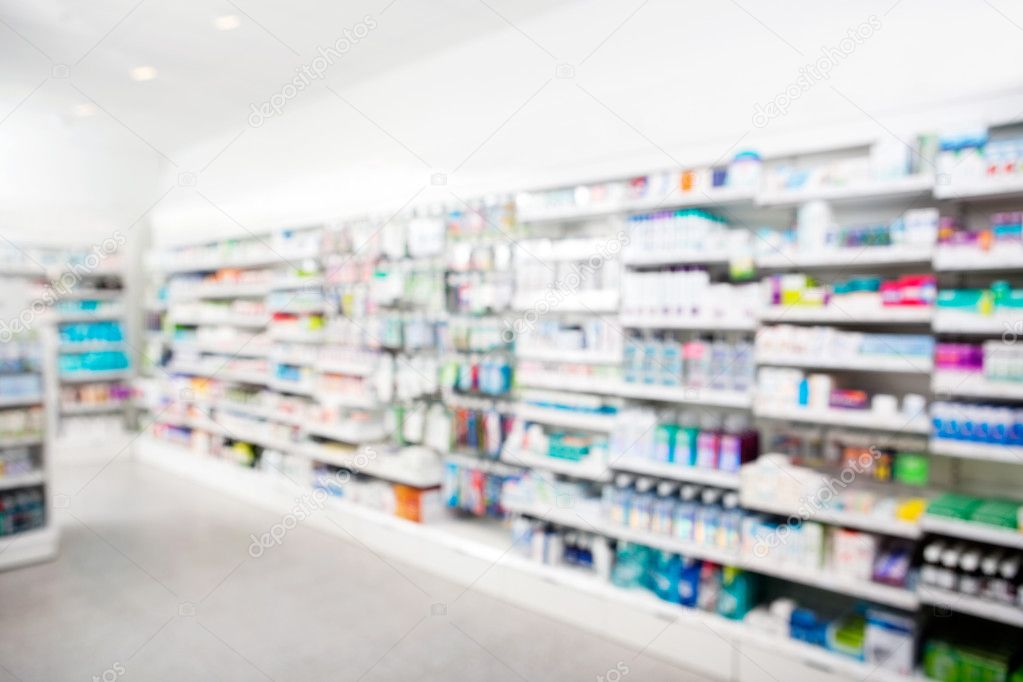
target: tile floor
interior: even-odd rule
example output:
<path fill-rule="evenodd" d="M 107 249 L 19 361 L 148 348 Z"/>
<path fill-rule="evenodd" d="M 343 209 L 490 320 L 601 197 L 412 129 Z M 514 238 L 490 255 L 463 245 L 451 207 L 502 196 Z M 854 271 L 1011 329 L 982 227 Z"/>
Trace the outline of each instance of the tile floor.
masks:
<path fill-rule="evenodd" d="M 356 544 L 300 526 L 289 533 L 285 543 L 255 560 L 249 556 L 250 533 L 261 533 L 279 517 L 134 461 L 122 454 L 107 466 L 60 466 L 54 490 L 68 498 L 58 514 L 63 530 L 61 554 L 56 562 L 0 573 L 0 682 L 82 680 L 275 680 L 343 680 L 377 682 L 392 680 L 476 680 L 521 682 L 617 680 L 686 682 L 704 679 L 623 646 L 471 590 L 455 601 L 463 587 L 408 566 L 383 561 Z M 430 615 L 430 604 L 447 602 L 447 614 Z M 628 667 L 627 675 L 607 674 L 620 665 Z"/>

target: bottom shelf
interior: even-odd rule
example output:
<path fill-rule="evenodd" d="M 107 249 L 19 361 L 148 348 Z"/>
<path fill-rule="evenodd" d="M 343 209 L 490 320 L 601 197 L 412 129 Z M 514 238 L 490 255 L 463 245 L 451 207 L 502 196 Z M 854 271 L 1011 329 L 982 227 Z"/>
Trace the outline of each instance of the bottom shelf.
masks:
<path fill-rule="evenodd" d="M 13 535 L 0 537 L 0 570 L 6 570 L 53 559 L 57 555 L 59 544 L 59 530 L 52 524 L 43 528 Z"/>
<path fill-rule="evenodd" d="M 822 679 L 853 682 L 908 682 L 922 678 L 892 672 L 806 643 L 756 630 L 752 626 L 714 614 L 666 603 L 647 591 L 623 589 L 577 569 L 539 564 L 514 553 L 510 532 L 500 525 L 451 518 L 435 523 L 419 524 L 344 501 L 331 499 L 321 516 L 314 515 L 304 522 L 326 533 L 356 540 L 375 550 L 480 591 L 561 620 L 720 680 L 749 680 L 740 670 L 743 661 L 763 655 L 778 659 L 769 668 L 776 679 Z M 145 436 L 134 445 L 135 458 L 278 513 L 285 513 L 295 505 L 295 494 L 303 490 L 286 480 L 193 453 L 189 450 Z"/>

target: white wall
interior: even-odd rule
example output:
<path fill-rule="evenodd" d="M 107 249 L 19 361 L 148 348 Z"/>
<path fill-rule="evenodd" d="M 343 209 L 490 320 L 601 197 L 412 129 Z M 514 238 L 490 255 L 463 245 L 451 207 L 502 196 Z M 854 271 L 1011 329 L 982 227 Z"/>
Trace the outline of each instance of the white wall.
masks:
<path fill-rule="evenodd" d="M 260 128 L 242 127 L 178 153 L 179 165 L 197 172 L 197 187 L 175 189 L 153 212 L 159 240 L 182 240 L 299 224 L 367 211 L 396 209 L 406 202 L 450 201 L 491 190 L 511 190 L 715 160 L 744 147 L 765 151 L 899 135 L 971 121 L 1003 121 L 1023 114 L 1023 92 L 1016 67 L 1023 57 L 1019 29 L 1005 18 L 1018 11 L 999 2 L 963 8 L 958 2 L 773 3 L 750 1 L 700 4 L 653 0 L 647 3 L 581 2 L 560 8 L 339 91 L 362 115 L 323 87 L 302 93 Z M 751 122 L 755 106 L 769 101 L 798 78 L 800 68 L 817 60 L 826 46 L 838 47 L 849 30 L 873 21 L 872 35 L 835 63 L 830 76 L 799 95 L 786 114 L 759 129 Z M 555 78 L 557 64 L 572 65 L 574 78 Z M 446 173 L 447 186 L 430 186 L 432 173 Z M 162 182 L 169 187 L 177 179 L 169 173 Z"/>

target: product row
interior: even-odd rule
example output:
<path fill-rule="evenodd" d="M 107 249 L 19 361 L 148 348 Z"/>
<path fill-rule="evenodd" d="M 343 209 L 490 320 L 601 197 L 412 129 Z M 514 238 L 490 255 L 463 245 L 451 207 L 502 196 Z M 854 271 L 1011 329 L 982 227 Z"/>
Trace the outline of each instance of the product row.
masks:
<path fill-rule="evenodd" d="M 747 339 L 737 340 L 708 336 L 681 340 L 666 334 L 663 338 L 632 338 L 625 345 L 622 367 L 624 382 L 662 386 L 682 386 L 695 389 L 706 388 L 744 393 L 749 392 L 754 386 L 756 370 L 752 344 Z"/>
<path fill-rule="evenodd" d="M 644 408 L 628 408 L 623 410 L 611 433 L 610 448 L 616 460 L 638 460 L 662 463 L 678 466 L 737 473 L 742 465 L 755 459 L 759 453 L 759 436 L 746 415 L 736 414 L 725 416 L 708 412 L 683 411 L 677 414 Z"/>
<path fill-rule="evenodd" d="M 5 491 L 0 491 L 0 538 L 43 528 L 46 524 L 46 504 L 42 486 L 36 486 Z"/>

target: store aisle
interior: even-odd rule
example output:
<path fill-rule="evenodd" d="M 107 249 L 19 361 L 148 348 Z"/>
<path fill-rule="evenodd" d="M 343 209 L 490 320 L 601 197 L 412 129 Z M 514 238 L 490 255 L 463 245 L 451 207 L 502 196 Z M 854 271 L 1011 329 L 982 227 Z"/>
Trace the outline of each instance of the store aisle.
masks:
<path fill-rule="evenodd" d="M 0 574 L 0 682 L 73 679 L 132 680 L 428 680 L 551 681 L 619 679 L 688 681 L 701 678 L 635 651 L 370 553 L 358 545 L 299 526 L 288 533 L 282 544 L 254 559 L 249 555 L 250 533 L 262 533 L 280 518 L 121 456 L 107 467 L 81 465 L 59 469 L 55 488 L 63 532 L 61 556 L 56 562 Z"/>

